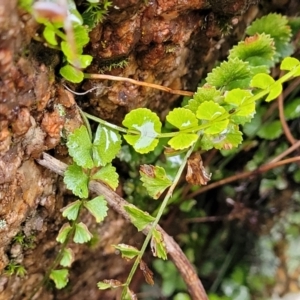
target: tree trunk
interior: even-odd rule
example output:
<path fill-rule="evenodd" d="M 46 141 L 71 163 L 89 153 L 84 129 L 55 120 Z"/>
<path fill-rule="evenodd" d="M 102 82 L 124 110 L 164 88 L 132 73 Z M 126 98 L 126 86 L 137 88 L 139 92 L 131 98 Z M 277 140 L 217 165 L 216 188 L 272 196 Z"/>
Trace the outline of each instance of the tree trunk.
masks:
<path fill-rule="evenodd" d="M 59 250 L 59 246 L 55 239 L 59 229 L 64 222 L 60 209 L 75 199 L 64 187 L 61 177 L 41 166 L 34 161 L 45 151 L 50 151 L 56 158 L 69 162 L 66 150 L 60 143 L 62 129 L 71 132 L 82 123 L 73 95 L 65 89 L 55 71 L 61 60 L 61 53 L 46 47 L 33 39 L 40 29 L 31 16 L 17 8 L 17 0 L 2 0 L 0 4 L 0 156 L 0 269 L 2 273 L 11 261 L 23 265 L 28 273 L 23 277 L 1 275 L 0 280 L 0 299 L 28 299 L 35 286 L 40 282 Z M 104 73 L 162 85 L 173 89 L 194 91 L 198 83 L 212 67 L 217 59 L 225 56 L 229 47 L 242 36 L 245 28 L 259 13 L 258 6 L 250 6 L 258 1 L 241 0 L 207 1 L 202 0 L 188 1 L 162 1 L 114 0 L 106 19 L 90 33 L 91 41 L 85 51 L 95 58 L 86 73 Z M 140 247 L 143 237 L 125 220 L 111 209 L 108 216 L 102 224 L 98 225 L 87 215 L 81 216 L 92 232 L 100 237 L 94 246 L 71 245 L 76 257 L 71 270 L 69 286 L 65 290 L 39 289 L 34 299 L 116 299 L 116 292 L 102 292 L 97 289 L 97 282 L 106 278 L 126 279 L 130 265 L 116 255 L 111 245 L 123 242 Z M 158 112 L 162 119 L 180 98 L 176 95 L 124 82 L 86 80 L 83 84 L 71 87 L 79 91 L 86 90 L 96 86 L 100 88 L 87 95 L 78 97 L 76 101 L 82 109 L 116 124 L 120 123 L 126 113 L 135 108 L 146 107 Z M 59 112 L 60 105 L 68 112 L 62 117 Z M 127 66 L 110 68 L 126 60 Z M 223 31 L 232 26 L 231 34 L 223 35 Z M 24 239 L 21 243 L 15 238 L 17 234 Z"/>

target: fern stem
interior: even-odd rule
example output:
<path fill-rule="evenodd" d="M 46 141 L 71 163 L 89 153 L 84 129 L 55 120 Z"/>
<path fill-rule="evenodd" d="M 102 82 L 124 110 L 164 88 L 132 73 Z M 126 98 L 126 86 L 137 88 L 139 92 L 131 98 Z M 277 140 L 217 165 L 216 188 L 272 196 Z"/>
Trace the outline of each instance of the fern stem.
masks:
<path fill-rule="evenodd" d="M 128 130 L 120 126 L 115 125 L 108 122 L 99 118 L 89 114 L 85 112 L 82 113 L 87 117 L 87 118 L 97 122 L 101 124 L 114 130 L 128 134 L 128 133 L 139 134 L 141 134 L 138 131 L 134 131 Z"/>
<path fill-rule="evenodd" d="M 51 29 L 54 31 L 57 36 L 59 36 L 62 40 L 67 41 L 67 37 L 66 34 L 65 34 L 61 31 L 53 26 L 51 26 Z"/>
<path fill-rule="evenodd" d="M 90 124 L 86 115 L 86 113 L 81 110 L 82 109 L 78 107 L 80 114 L 83 120 L 88 131 L 89 136 L 91 141 L 92 141 L 93 137 L 92 131 L 90 125 Z"/>
<path fill-rule="evenodd" d="M 33 299 L 34 295 L 37 293 L 40 288 L 46 284 L 50 277 L 51 271 L 55 269 L 59 264 L 61 259 L 62 259 L 64 250 L 65 250 L 69 243 L 71 238 L 75 231 L 75 226 L 77 223 L 79 218 L 81 207 L 82 209 L 82 203 L 79 209 L 77 217 L 72 223 L 71 229 L 68 234 L 64 242 L 62 243 L 61 248 L 56 256 L 54 260 L 48 269 L 42 280 L 41 280 L 33 290 L 29 297 L 30 300 Z"/>
<path fill-rule="evenodd" d="M 138 256 L 137 257 L 129 274 L 125 284 L 124 283 L 125 288 L 123 289 L 121 299 L 125 299 L 126 293 L 126 288 L 130 286 L 129 285 L 145 251 L 149 243 L 152 236 L 152 234 L 160 219 L 167 205 L 169 200 L 172 196 L 174 190 L 181 176 L 186 164 L 189 157 L 193 151 L 196 143 L 195 143 L 187 152 L 179 169 L 178 170 L 173 182 L 168 191 L 160 207 L 156 217 L 151 226 Z M 198 137 L 200 135 L 199 131 L 198 133 Z"/>

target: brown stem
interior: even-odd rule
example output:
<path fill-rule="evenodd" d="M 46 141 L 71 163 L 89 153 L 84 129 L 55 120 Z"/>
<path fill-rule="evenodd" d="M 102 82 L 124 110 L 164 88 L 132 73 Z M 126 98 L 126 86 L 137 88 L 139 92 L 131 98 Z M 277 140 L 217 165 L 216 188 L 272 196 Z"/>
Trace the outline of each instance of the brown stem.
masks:
<path fill-rule="evenodd" d="M 269 162 L 270 163 L 274 163 L 279 161 L 283 158 L 291 153 L 295 150 L 300 147 L 300 139 L 298 142 L 297 140 L 295 144 L 294 144 L 286 150 L 276 157 Z"/>
<path fill-rule="evenodd" d="M 278 103 L 279 113 L 280 121 L 282 125 L 284 133 L 287 139 L 292 145 L 296 143 L 296 141 L 291 132 L 285 119 L 284 112 L 284 107 L 283 102 L 284 104 L 284 99 L 282 94 L 280 94 L 278 98 Z"/>
<path fill-rule="evenodd" d="M 179 90 L 174 90 L 168 87 L 167 87 L 160 85 L 145 82 L 139 81 L 129 78 L 124 77 L 116 76 L 101 74 L 85 74 L 85 78 L 88 79 L 94 79 L 120 81 L 128 82 L 136 85 L 148 87 L 164 91 L 169 93 L 174 94 L 185 96 L 193 96 L 194 92 Z"/>
<path fill-rule="evenodd" d="M 180 273 L 187 286 L 192 299 L 197 300 L 209 300 L 200 280 L 197 275 L 193 267 L 177 243 L 157 224 L 157 230 L 161 232 L 165 244 L 169 255 Z M 124 208 L 124 205 L 128 205 L 127 201 L 114 192 L 104 185 L 100 183 L 95 181 L 91 181 L 89 185 L 90 191 L 94 192 L 99 195 L 103 195 L 107 201 L 110 207 L 121 215 L 127 220 L 130 221 L 129 215 L 127 213 Z M 51 156 L 43 152 L 43 158 L 36 161 L 41 165 L 51 170 L 57 174 L 63 176 L 66 169 L 67 165 Z M 143 232 L 146 236 L 151 226 L 149 226 Z"/>
<path fill-rule="evenodd" d="M 295 156 L 297 157 L 290 158 L 276 162 L 271 162 L 264 165 L 252 171 L 249 171 L 234 175 L 221 180 L 217 181 L 202 188 L 188 195 L 188 199 L 192 198 L 207 191 L 226 184 L 236 181 L 241 179 L 248 178 L 251 176 L 255 176 L 262 173 L 266 172 L 274 168 L 287 164 L 294 162 L 300 161 L 300 156 Z"/>
<path fill-rule="evenodd" d="M 186 223 L 201 223 L 214 222 L 226 220 L 229 217 L 227 216 L 208 216 L 204 217 L 198 217 L 187 219 L 182 220 Z"/>

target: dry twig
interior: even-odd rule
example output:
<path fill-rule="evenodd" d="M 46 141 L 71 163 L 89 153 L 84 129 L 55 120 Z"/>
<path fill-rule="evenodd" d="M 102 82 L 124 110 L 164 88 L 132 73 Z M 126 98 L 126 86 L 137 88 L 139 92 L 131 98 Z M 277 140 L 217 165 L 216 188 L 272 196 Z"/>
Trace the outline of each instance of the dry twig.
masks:
<path fill-rule="evenodd" d="M 157 224 L 157 228 L 161 233 L 169 255 L 176 266 L 187 286 L 192 299 L 197 300 L 208 300 L 208 298 L 202 284 L 195 271 L 193 267 L 184 254 L 181 249 L 171 236 L 170 236 Z M 103 195 L 107 201 L 110 207 L 121 215 L 127 220 L 130 221 L 129 216 L 123 206 L 128 204 L 124 199 L 104 185 L 100 183 L 95 181 L 91 181 L 89 185 L 90 191 L 94 192 L 99 195 Z M 51 170 L 57 174 L 63 176 L 66 169 L 67 165 L 51 156 L 45 153 L 43 153 L 42 159 L 38 159 L 37 162 L 41 165 Z M 143 231 L 146 236 L 150 228 L 149 226 Z"/>
<path fill-rule="evenodd" d="M 270 170 L 283 165 L 288 164 L 295 162 L 299 162 L 300 160 L 300 156 L 295 156 L 297 157 L 289 158 L 284 160 L 272 162 L 267 163 L 256 169 L 252 171 L 248 171 L 228 177 L 215 182 L 206 186 L 202 187 L 198 190 L 192 193 L 187 196 L 188 199 L 194 198 L 194 197 L 207 191 L 223 185 L 231 183 L 235 181 L 259 175 L 259 174 L 264 173 Z"/>

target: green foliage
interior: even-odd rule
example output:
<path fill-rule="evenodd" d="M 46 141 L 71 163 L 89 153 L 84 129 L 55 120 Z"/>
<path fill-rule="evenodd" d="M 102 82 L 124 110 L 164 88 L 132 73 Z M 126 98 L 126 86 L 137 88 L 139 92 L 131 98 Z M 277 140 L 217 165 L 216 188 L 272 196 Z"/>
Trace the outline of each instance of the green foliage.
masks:
<path fill-rule="evenodd" d="M 58 2 L 48 1 L 38 1 L 34 3 L 32 0 L 19 0 L 18 5 L 23 9 L 29 12 L 35 17 L 36 21 L 44 25 L 43 37 L 49 46 L 62 51 L 65 65 L 60 68 L 60 74 L 67 80 L 74 83 L 80 83 L 84 78 L 84 74 L 82 70 L 90 65 L 93 58 L 92 56 L 83 54 L 83 50 L 90 40 L 88 32 L 100 22 L 102 22 L 113 2 L 106 0 L 87 0 L 85 4 L 87 7 L 82 16 L 78 11 L 74 0 L 70 0 L 66 1 L 67 6 Z"/>
<path fill-rule="evenodd" d="M 123 69 L 128 65 L 128 58 L 123 58 L 125 59 L 120 59 L 114 62 L 110 62 L 106 64 L 103 65 L 99 71 L 100 73 L 104 73 L 108 71 L 110 72 L 111 71 L 114 69 L 120 68 Z"/>
<path fill-rule="evenodd" d="M 154 229 L 152 234 L 151 245 L 151 249 L 154 256 L 162 259 L 165 260 L 167 259 L 167 252 L 165 244 L 163 240 L 162 234 L 156 229 Z"/>
<path fill-rule="evenodd" d="M 4 274 L 11 276 L 15 275 L 20 277 L 24 277 L 25 276 L 27 272 L 24 266 L 15 262 L 13 260 L 9 262 L 4 271 Z"/>
<path fill-rule="evenodd" d="M 186 109 L 187 108 L 193 112 L 196 113 L 200 104 L 203 102 L 207 101 L 211 101 L 211 100 L 217 103 L 221 102 L 222 100 L 222 94 L 220 90 L 216 89 L 217 88 L 208 84 L 206 84 L 201 87 L 198 88 L 192 99 L 188 101 L 188 104 L 186 105 Z"/>
<path fill-rule="evenodd" d="M 120 135 L 113 130 L 99 125 L 96 132 L 93 140 L 85 126 L 81 126 L 68 136 L 67 146 L 74 161 L 74 163 L 68 166 L 64 175 L 64 181 L 68 189 L 72 190 L 73 194 L 81 198 L 69 204 L 62 209 L 62 215 L 72 222 L 64 224 L 60 230 L 56 239 L 62 246 L 60 253 L 60 264 L 64 267 L 69 267 L 72 263 L 74 259 L 74 254 L 67 246 L 70 239 L 73 235 L 73 241 L 80 244 L 89 242 L 93 236 L 84 223 L 79 221 L 80 217 L 80 211 L 85 208 L 95 218 L 97 223 L 102 222 L 107 215 L 107 203 L 103 196 L 98 196 L 91 200 L 88 200 L 89 192 L 88 187 L 90 180 L 99 180 L 114 189 L 118 186 L 118 175 L 111 163 L 112 160 L 120 150 Z M 55 282 L 57 288 L 61 288 L 65 286 L 67 282 L 67 273 L 63 270 L 56 270 L 52 269 L 50 278 Z"/>
<path fill-rule="evenodd" d="M 76 49 L 77 53 L 78 53 L 82 52 L 83 47 L 86 46 L 89 41 L 89 38 L 87 29 L 83 26 L 77 26 L 75 27 L 74 28 L 74 33 L 73 31 L 75 41 Z M 69 61 L 71 60 L 73 55 L 74 55 L 73 50 L 69 44 L 68 45 L 67 41 L 62 41 L 61 44 L 62 50 L 65 55 L 67 59 L 70 63 L 74 63 L 76 62 Z M 83 68 L 89 65 L 91 61 L 89 61 L 88 55 L 84 55 L 84 57 L 82 60 L 83 63 L 86 60 L 88 60 L 84 65 Z M 80 56 L 75 59 L 79 59 L 82 55 L 80 55 Z M 81 67 L 80 64 L 79 67 Z"/>
<path fill-rule="evenodd" d="M 131 222 L 138 230 L 139 231 L 141 231 L 147 226 L 155 220 L 155 218 L 148 214 L 148 213 L 141 210 L 132 205 L 125 205 L 124 208 L 129 215 Z"/>
<path fill-rule="evenodd" d="M 13 239 L 13 241 L 18 243 L 23 246 L 24 245 L 26 236 L 25 235 L 23 232 L 19 232 Z"/>
<path fill-rule="evenodd" d="M 168 139 L 165 143 L 172 147 L 165 150 L 172 154 L 185 150 L 188 154 L 180 160 L 177 173 L 172 177 L 162 166 L 145 164 L 140 167 L 141 182 L 151 197 L 157 199 L 169 188 L 156 217 L 130 204 L 124 206 L 132 224 L 141 232 L 149 225 L 149 233 L 141 249 L 124 244 L 114 246 L 125 259 L 136 259 L 131 273 L 125 284 L 115 280 L 105 280 L 98 283 L 99 289 L 117 288 L 123 287 L 122 299 L 134 299 L 134 295 L 129 288 L 129 283 L 150 240 L 153 255 L 162 259 L 167 260 L 167 250 L 161 232 L 155 228 L 182 174 L 183 168 L 194 149 L 204 151 L 211 149 L 230 150 L 242 144 L 243 139 L 240 127 L 243 125 L 248 136 L 256 136 L 265 140 L 274 140 L 282 134 L 281 124 L 279 120 L 262 123 L 261 115 L 255 117 L 258 100 L 264 98 L 268 102 L 277 98 L 282 93 L 282 83 L 300 75 L 300 61 L 294 58 L 286 57 L 279 67 L 287 73 L 275 81 L 269 74 L 271 68 L 279 59 L 287 55 L 291 49 L 290 42 L 291 32 L 286 19 L 274 13 L 255 22 L 246 31 L 251 35 L 234 47 L 229 53 L 228 60 L 223 62 L 209 73 L 203 86 L 198 88 L 192 99 L 190 99 L 184 108 L 175 108 L 166 115 L 167 129 L 163 128 L 159 117 L 147 108 L 140 108 L 130 111 L 125 117 L 122 123 L 125 128 L 119 127 L 94 117 L 99 123 L 93 139 L 84 125 L 69 135 L 67 145 L 70 155 L 74 161 L 67 169 L 64 175 L 65 185 L 79 198 L 62 209 L 63 215 L 71 222 L 64 225 L 58 234 L 57 241 L 63 244 L 60 262 L 62 266 L 69 267 L 74 259 L 74 255 L 66 246 L 71 236 L 75 243 L 85 243 L 91 240 L 92 235 L 85 224 L 79 221 L 81 210 L 85 209 L 94 216 L 98 223 L 104 220 L 108 210 L 106 200 L 101 196 L 88 200 L 89 193 L 88 188 L 90 180 L 98 180 L 114 190 L 118 185 L 118 175 L 112 162 L 121 150 L 121 136 L 118 132 L 123 133 L 124 140 L 133 147 L 134 151 L 143 154 L 157 151 L 156 158 L 165 144 L 159 143 L 160 139 Z M 75 4 L 71 2 L 69 11 L 77 21 L 73 27 L 77 55 L 75 56 L 71 45 L 67 43 L 62 24 L 42 21 L 45 25 L 44 36 L 48 43 L 61 48 L 68 64 L 61 69 L 63 76 L 74 82 L 80 82 L 84 75 L 78 68 L 86 68 L 91 62 L 91 57 L 82 54 L 82 50 L 88 41 L 88 30 L 82 26 L 82 20 L 76 9 Z M 223 288 L 225 297 L 219 298 L 212 294 L 215 299 L 248 299 L 250 294 L 245 282 L 239 281 L 241 270 L 237 270 Z M 167 297 L 174 293 L 180 283 L 174 266 L 158 261 L 156 268 L 163 272 L 163 294 Z M 83 15 L 85 23 L 91 28 L 101 21 L 111 2 L 105 0 L 101 3 L 92 0 Z M 52 270 L 50 278 L 54 280 L 57 287 L 61 288 L 67 284 L 67 270 Z M 285 182 L 280 177 L 262 181 L 260 193 L 265 194 L 270 186 L 283 187 Z M 299 116 L 299 99 L 290 102 L 285 111 L 291 121 Z M 196 201 L 191 199 L 180 206 L 181 211 L 189 214 Z M 258 155 L 253 158 L 252 167 L 266 158 L 262 155 Z M 198 173 L 204 170 L 202 164 L 198 162 L 197 169 L 191 172 Z M 176 294 L 176 299 L 188 299 L 187 294 Z M 179 201 L 175 195 L 170 201 Z M 123 160 L 132 161 L 132 156 Z M 195 257 L 194 253 L 190 252 L 190 257 Z M 279 29 L 274 30 L 276 23 Z M 294 173 L 296 180 L 299 174 Z"/>
<path fill-rule="evenodd" d="M 32 7 L 32 12 L 37 22 L 38 22 L 44 25 L 43 36 L 49 46 L 61 50 L 64 56 L 65 65 L 60 70 L 60 74 L 66 79 L 74 83 L 78 83 L 82 81 L 84 77 L 82 70 L 91 64 L 92 60 L 92 56 L 88 55 L 83 55 L 83 49 L 89 41 L 88 30 L 83 24 L 83 20 L 77 9 L 74 0 L 70 0 L 65 3 L 67 3 L 67 11 L 61 4 L 54 2 L 47 2 L 37 1 Z"/>
<path fill-rule="evenodd" d="M 189 110 L 185 108 L 176 108 L 168 114 L 166 118 L 168 122 L 182 131 L 186 129 L 197 129 L 198 123 L 197 117 L 194 113 Z M 185 149 L 191 146 L 195 143 L 199 136 L 195 133 L 186 133 L 182 132 L 177 135 L 169 140 L 168 143 L 173 149 L 178 150 Z"/>
<path fill-rule="evenodd" d="M 50 23 L 47 27 L 46 26 L 43 32 L 43 35 L 46 41 L 51 45 L 56 46 L 58 45 L 58 41 L 57 41 L 55 32 L 53 26 L 52 27 Z"/>
<path fill-rule="evenodd" d="M 59 270 L 51 270 L 51 272 L 49 276 L 54 282 L 57 289 L 61 289 L 65 287 L 67 284 L 68 283 L 68 279 L 69 273 L 67 269 L 61 269 Z"/>
<path fill-rule="evenodd" d="M 300 97 L 298 98 L 296 98 L 286 104 L 284 108 L 284 114 L 285 118 L 287 121 L 297 119 L 295 118 L 300 118 Z"/>
<path fill-rule="evenodd" d="M 114 288 L 115 286 L 111 284 L 104 281 L 101 281 L 97 283 L 97 285 L 100 290 L 104 290 Z"/>
<path fill-rule="evenodd" d="M 121 142 L 120 135 L 113 130 L 106 128 L 99 124 L 95 136 L 94 141 L 92 142 L 86 127 L 82 126 L 77 129 L 71 134 L 69 135 L 67 144 L 69 152 L 76 164 L 70 165 L 65 172 L 64 181 L 66 185 L 73 193 L 81 198 L 88 198 L 88 184 L 90 179 L 100 180 L 115 190 L 118 184 L 118 176 L 114 168 L 110 163 L 119 151 Z M 87 169 L 94 169 L 93 175 L 90 177 L 86 170 Z M 94 168 L 101 166 L 101 169 Z"/>
<path fill-rule="evenodd" d="M 67 170 L 65 171 L 64 178 L 64 182 L 66 185 L 68 189 L 72 190 L 73 193 L 77 196 L 83 198 L 87 198 L 88 196 L 88 181 L 89 177 L 88 176 L 81 167 L 75 164 L 68 166 Z"/>
<path fill-rule="evenodd" d="M 230 125 L 224 135 L 223 133 L 222 133 L 218 135 L 209 135 L 207 134 L 202 137 L 199 143 L 200 146 L 202 150 L 209 150 L 213 148 L 220 149 L 218 150 L 224 149 L 228 150 L 238 146 L 242 141 L 242 132 L 238 130 L 238 126 Z"/>
<path fill-rule="evenodd" d="M 200 104 L 197 111 L 197 118 L 201 119 L 203 125 L 207 125 L 207 121 L 211 121 L 209 126 L 208 127 L 204 129 L 204 133 L 207 134 L 216 134 L 220 133 L 226 129 L 229 123 L 228 114 L 224 108 L 218 104 L 212 101 L 207 101 Z"/>
<path fill-rule="evenodd" d="M 68 248 L 64 248 L 66 249 L 63 249 L 62 253 L 62 257 L 60 261 L 60 265 L 64 267 L 71 267 L 71 265 L 74 260 L 74 254 L 72 250 L 73 249 Z"/>
<path fill-rule="evenodd" d="M 279 120 L 274 120 L 276 121 L 271 121 L 273 122 L 263 124 L 258 131 L 257 134 L 260 138 L 268 140 L 272 140 L 276 139 L 283 133 L 281 123 Z"/>
<path fill-rule="evenodd" d="M 112 288 L 117 288 L 123 285 L 122 284 L 120 281 L 116 280 L 104 280 L 99 282 L 98 281 L 97 285 L 100 290 L 104 290 Z"/>
<path fill-rule="evenodd" d="M 300 76 L 300 62 L 299 60 L 292 57 L 285 57 L 281 63 L 280 68 L 281 70 L 285 70 L 290 71 L 290 72 L 292 76 Z"/>
<path fill-rule="evenodd" d="M 263 34 L 269 34 L 274 41 L 276 54 L 274 60 L 275 63 L 281 58 L 292 54 L 293 49 L 290 43 L 291 35 L 291 29 L 288 23 L 288 19 L 284 16 L 278 14 L 272 13 L 274 14 L 269 14 L 261 18 L 256 20 L 247 28 L 246 32 L 248 35 Z"/>
<path fill-rule="evenodd" d="M 60 230 L 57 237 L 56 236 L 56 241 L 60 243 L 64 243 L 67 239 L 70 232 L 71 232 L 72 228 L 69 223 L 67 223 L 63 225 Z"/>
<path fill-rule="evenodd" d="M 111 279 L 109 280 L 104 280 L 97 283 L 97 285 L 100 290 L 113 289 L 119 288 L 123 286 L 124 286 L 124 292 L 122 295 L 122 299 L 125 300 L 136 300 L 137 298 L 135 294 L 126 286 L 119 281 L 117 280 Z"/>
<path fill-rule="evenodd" d="M 134 147 L 135 151 L 142 153 L 146 153 L 153 150 L 157 146 L 158 142 L 157 136 L 161 133 L 161 123 L 157 115 L 148 109 L 144 108 L 140 108 L 134 110 L 127 114 L 125 118 L 122 123 L 126 127 L 133 132 L 137 132 L 137 134 L 132 134 L 131 135 L 129 131 L 124 137 L 127 142 Z"/>
<path fill-rule="evenodd" d="M 87 7 L 85 11 L 83 12 L 82 17 L 84 21 L 84 25 L 85 24 L 91 29 L 98 25 L 98 23 L 102 23 L 106 16 L 108 12 L 108 9 L 111 7 L 112 3 L 111 1 L 105 0 L 102 1 L 88 0 Z"/>
<path fill-rule="evenodd" d="M 107 128 L 103 126 L 99 125 L 96 132 L 93 144 L 93 158 L 95 162 L 95 166 L 104 166 L 112 161 L 116 156 L 120 150 L 121 146 L 121 139 L 119 134 L 115 131 Z"/>
<path fill-rule="evenodd" d="M 186 293 L 177 293 L 174 297 L 173 299 L 176 300 L 191 300 L 190 296 Z"/>
<path fill-rule="evenodd" d="M 80 166 L 86 168 L 91 168 L 94 166 L 94 162 L 91 154 L 92 148 L 92 142 L 86 127 L 82 126 L 76 129 L 75 129 L 73 133 L 68 136 L 68 140 L 67 145 L 69 153 L 78 166 Z"/>
<path fill-rule="evenodd" d="M 84 79 L 84 75 L 82 71 L 77 69 L 77 68 L 71 65 L 67 64 L 60 69 L 60 73 L 62 77 L 63 77 L 67 80 L 74 83 L 79 83 Z"/>
<path fill-rule="evenodd" d="M 111 164 L 107 164 L 95 173 L 91 178 L 93 180 L 99 180 L 111 187 L 114 191 L 117 188 L 118 184 L 118 174 L 116 173 L 116 169 Z"/>
<path fill-rule="evenodd" d="M 97 223 L 98 223 L 102 222 L 107 215 L 107 209 L 108 211 L 107 204 L 107 203 L 103 196 L 98 196 L 93 199 L 88 201 L 85 201 L 84 204 L 85 208 L 86 207 L 95 218 Z"/>
<path fill-rule="evenodd" d="M 281 94 L 282 90 L 282 86 L 279 82 L 275 82 L 275 81 L 271 76 L 267 74 L 260 73 L 255 75 L 251 81 L 251 82 L 250 86 L 256 88 L 264 89 L 269 91 L 269 95 L 267 96 L 266 101 L 268 102 L 275 99 Z"/>
<path fill-rule="evenodd" d="M 239 44 L 235 46 L 230 50 L 229 59 L 237 58 L 243 61 L 248 62 L 251 67 L 255 70 L 261 72 L 268 72 L 268 67 L 272 66 L 275 52 L 275 49 L 273 39 L 268 35 L 262 32 L 261 34 L 255 34 L 247 38 L 243 41 L 239 42 Z"/>
<path fill-rule="evenodd" d="M 165 171 L 162 167 L 156 166 L 142 165 L 140 169 L 141 180 L 146 189 L 150 196 L 155 199 L 158 199 L 165 189 L 170 186 L 172 182 L 168 177 Z"/>
<path fill-rule="evenodd" d="M 172 262 L 168 261 L 164 261 L 156 259 L 153 263 L 153 265 L 155 269 L 162 277 L 162 284 L 161 288 L 163 296 L 166 297 L 170 297 L 175 291 L 179 291 L 186 290 L 186 289 L 185 285 L 180 276 L 176 268 Z"/>
<path fill-rule="evenodd" d="M 252 93 L 247 90 L 235 89 L 230 91 L 225 94 L 224 102 L 228 104 L 229 106 L 225 105 L 230 114 L 230 120 L 234 123 L 243 125 L 244 124 L 250 121 L 253 117 L 255 113 L 255 102 L 252 96 Z"/>
<path fill-rule="evenodd" d="M 223 62 L 220 66 L 215 68 L 212 72 L 208 74 L 206 80 L 208 84 L 220 89 L 229 90 L 235 88 L 247 88 L 251 79 L 251 72 L 249 67 L 249 63 L 241 60 L 237 58 L 234 58 L 227 61 Z"/>
<path fill-rule="evenodd" d="M 31 12 L 32 10 L 32 8 L 33 0 L 18 0 L 18 7 L 19 7 L 25 10 L 26 11 Z"/>
<path fill-rule="evenodd" d="M 67 206 L 62 209 L 63 213 L 61 214 L 69 220 L 73 220 L 73 221 L 77 219 L 78 215 L 81 205 L 81 201 L 77 200 L 77 201 L 71 203 Z"/>
<path fill-rule="evenodd" d="M 92 235 L 89 231 L 87 227 L 84 223 L 80 222 L 81 223 L 75 224 L 75 231 L 73 239 L 75 243 L 81 243 L 79 244 L 86 243 L 91 240 L 92 236 Z"/>
<path fill-rule="evenodd" d="M 34 247 L 34 243 L 35 237 L 33 234 L 29 235 L 26 236 L 24 232 L 20 231 L 13 239 L 13 241 L 21 245 L 23 249 L 32 249 Z"/>
<path fill-rule="evenodd" d="M 97 128 L 97 129 L 93 143 L 92 142 L 86 127 L 82 126 L 77 129 L 71 134 L 69 135 L 67 144 L 70 154 L 78 165 L 82 167 L 90 169 L 95 166 L 104 166 L 112 161 L 112 159 L 116 156 L 120 149 L 121 142 L 120 135 L 113 130 L 107 128 L 100 125 Z"/>
<path fill-rule="evenodd" d="M 166 119 L 169 125 L 174 128 L 172 132 L 162 132 L 162 126 L 157 116 L 152 112 L 145 108 L 133 110 L 124 117 L 123 125 L 127 128 L 124 138 L 136 151 L 143 154 L 155 150 L 159 139 L 168 138 L 167 142 L 172 148 L 169 152 L 186 149 L 190 149 L 196 145 L 202 150 L 207 150 L 214 148 L 223 150 L 233 149 L 242 143 L 242 133 L 239 127 L 251 121 L 255 114 L 257 100 L 265 97 L 268 102 L 278 97 L 282 90 L 282 83 L 299 75 L 298 60 L 291 58 L 286 58 L 280 68 L 289 72 L 276 81 L 269 75 L 270 67 L 274 65 L 278 57 L 284 56 L 286 52 L 277 49 L 278 43 L 274 42 L 274 34 L 269 32 L 256 32 L 255 26 L 253 36 L 248 37 L 232 49 L 227 61 L 222 63 L 207 76 L 205 85 L 199 88 L 193 97 L 184 108 L 176 108 L 168 113 Z M 154 255 L 166 260 L 167 254 L 161 234 L 155 229 L 156 219 L 132 205 L 125 205 L 124 209 L 128 212 L 131 221 L 139 230 L 143 230 L 146 226 L 152 225 L 151 248 Z M 155 166 L 143 165 L 140 172 L 141 180 L 152 198 L 158 198 L 165 189 L 169 186 L 173 187 L 165 171 Z M 256 126 L 258 137 L 272 139 L 282 133 L 277 130 L 279 124 L 276 120 L 275 124 L 270 123 L 271 129 L 260 125 Z M 239 297 L 249 297 L 247 288 L 240 290 Z M 140 253 L 136 249 L 134 253 L 130 253 L 130 259 Z M 225 292 L 229 295 L 225 299 L 232 297 L 235 292 L 229 293 Z M 235 291 L 235 283 L 232 283 L 232 290 Z M 288 44 L 290 40 L 290 36 L 284 43 Z M 263 26 L 267 19 L 258 26 Z M 128 251 L 127 247 L 121 251 Z M 298 104 L 293 104 L 295 108 Z M 283 35 L 288 31 L 284 31 Z"/>
<path fill-rule="evenodd" d="M 283 70 L 290 71 L 294 69 L 294 68 L 299 66 L 299 62 L 300 63 L 298 59 L 291 57 L 287 57 L 285 58 L 284 58 L 280 65 L 280 69 Z"/>
<path fill-rule="evenodd" d="M 170 111 L 166 118 L 169 123 L 176 127 L 180 130 L 188 129 L 190 128 L 197 127 L 198 123 L 198 121 L 194 113 L 187 109 L 183 108 L 175 108 L 174 110 Z"/>
<path fill-rule="evenodd" d="M 132 259 L 141 253 L 140 252 L 137 248 L 124 244 L 117 244 L 119 245 L 114 245 L 114 247 L 115 249 L 120 251 L 122 256 L 122 258 L 128 259 Z"/>
<path fill-rule="evenodd" d="M 181 150 L 186 149 L 193 145 L 194 145 L 198 138 L 198 134 L 192 133 L 179 133 L 168 141 L 168 143 L 171 147 L 172 149 L 177 150 Z"/>

